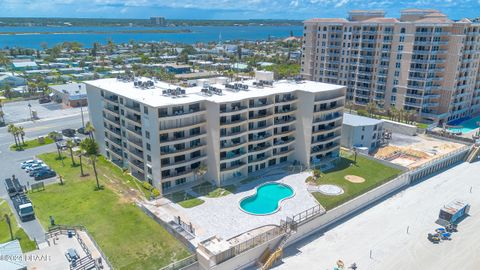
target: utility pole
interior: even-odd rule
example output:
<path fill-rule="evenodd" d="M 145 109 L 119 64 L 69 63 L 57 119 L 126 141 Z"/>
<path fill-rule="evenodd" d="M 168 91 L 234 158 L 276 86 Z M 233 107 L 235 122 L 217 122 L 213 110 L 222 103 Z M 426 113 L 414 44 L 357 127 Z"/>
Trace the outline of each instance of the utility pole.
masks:
<path fill-rule="evenodd" d="M 85 128 L 84 120 L 83 109 L 83 104 L 81 101 L 80 105 L 81 113 L 82 127 Z M 79 94 L 81 90 L 81 84 L 78 85 L 79 90 Z"/>
<path fill-rule="evenodd" d="M 29 109 L 30 117 L 31 122 L 33 119 L 32 111 L 31 108 L 32 106 L 29 102 L 28 105 L 27 105 Z"/>

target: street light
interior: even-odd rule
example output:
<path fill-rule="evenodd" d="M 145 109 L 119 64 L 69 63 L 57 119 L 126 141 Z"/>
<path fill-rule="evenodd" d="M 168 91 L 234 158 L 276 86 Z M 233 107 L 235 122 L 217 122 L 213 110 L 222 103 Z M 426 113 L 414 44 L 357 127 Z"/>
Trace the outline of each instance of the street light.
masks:
<path fill-rule="evenodd" d="M 30 120 L 33 120 L 32 110 L 31 109 L 32 106 L 29 102 L 28 105 L 27 105 L 29 109 L 30 115 Z"/>

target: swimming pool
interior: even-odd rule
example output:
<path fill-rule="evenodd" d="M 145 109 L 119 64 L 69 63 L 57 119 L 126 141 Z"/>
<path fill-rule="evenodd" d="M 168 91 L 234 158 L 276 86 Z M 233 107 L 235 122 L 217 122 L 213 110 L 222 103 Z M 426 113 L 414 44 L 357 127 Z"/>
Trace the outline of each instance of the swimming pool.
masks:
<path fill-rule="evenodd" d="M 262 185 L 258 187 L 255 194 L 244 198 L 240 201 L 240 208 L 245 212 L 255 215 L 267 215 L 275 213 L 279 210 L 280 202 L 283 200 L 290 198 L 294 196 L 294 191 L 290 186 L 280 183 L 271 182 Z"/>
<path fill-rule="evenodd" d="M 470 132 L 478 128 L 477 122 L 480 122 L 480 116 L 478 117 L 477 117 L 461 121 L 455 120 L 457 121 L 451 121 L 448 125 L 461 126 L 461 128 L 449 128 L 448 130 L 452 132 L 459 133 L 459 132 L 463 133 L 461 134 Z"/>

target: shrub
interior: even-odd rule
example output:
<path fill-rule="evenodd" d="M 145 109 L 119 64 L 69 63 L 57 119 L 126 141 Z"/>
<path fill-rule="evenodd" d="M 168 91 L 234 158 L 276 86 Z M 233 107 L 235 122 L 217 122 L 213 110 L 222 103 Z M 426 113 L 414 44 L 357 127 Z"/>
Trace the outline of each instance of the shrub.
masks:
<path fill-rule="evenodd" d="M 322 172 L 321 171 L 317 169 L 318 170 L 314 170 L 313 174 L 315 178 L 320 178 L 322 176 Z"/>
<path fill-rule="evenodd" d="M 160 193 L 158 189 L 154 188 L 150 191 L 152 192 L 152 196 L 156 197 L 160 196 Z"/>
<path fill-rule="evenodd" d="M 142 184 L 143 187 L 147 190 L 151 191 L 154 187 L 149 183 L 145 181 L 143 181 Z"/>
<path fill-rule="evenodd" d="M 313 177 L 312 176 L 308 176 L 306 179 L 306 182 L 309 183 L 314 183 L 315 182 Z"/>
<path fill-rule="evenodd" d="M 357 114 L 360 116 L 368 116 L 368 112 L 365 110 L 361 109 L 357 111 Z"/>

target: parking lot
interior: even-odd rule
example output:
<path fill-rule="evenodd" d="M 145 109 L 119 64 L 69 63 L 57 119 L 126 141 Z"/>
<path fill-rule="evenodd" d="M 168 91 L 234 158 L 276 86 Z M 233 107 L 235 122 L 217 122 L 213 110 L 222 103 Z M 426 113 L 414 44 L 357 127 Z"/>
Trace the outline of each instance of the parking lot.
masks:
<path fill-rule="evenodd" d="M 328 230 L 315 234 L 300 242 L 288 247 L 284 253 L 283 263 L 277 266 L 278 269 L 333 269 L 336 265 L 337 260 L 342 260 L 347 267 L 356 262 L 358 269 L 446 269 L 477 269 L 480 262 L 479 252 L 480 248 L 480 236 L 477 231 L 480 226 L 480 182 L 478 176 L 480 172 L 480 162 L 475 163 L 463 163 L 407 189 L 362 212 L 357 214 L 346 221 L 339 222 Z M 463 200 L 471 205 L 469 216 L 458 225 L 458 232 L 452 234 L 452 241 L 443 241 L 438 244 L 434 244 L 427 240 L 427 234 L 432 232 L 440 226 L 435 224 L 442 206 L 454 200 Z"/>
<path fill-rule="evenodd" d="M 46 145 L 22 151 L 10 151 L 9 146 L 14 143 L 12 135 L 8 133 L 6 127 L 0 127 L 0 164 L 2 164 L 2 170 L 0 170 L 0 180 L 2 183 L 0 186 L 0 197 L 6 199 L 12 209 L 14 209 L 11 201 L 8 196 L 3 184 L 4 178 L 11 177 L 14 173 L 22 185 L 28 186 L 35 182 L 20 166 L 20 162 L 30 159 L 41 153 L 57 151 L 55 144 Z M 81 119 L 79 115 L 71 115 L 61 119 L 47 119 L 40 121 L 25 123 L 24 125 L 26 136 L 25 140 L 37 138 L 39 136 L 44 135 L 53 130 L 61 130 L 65 128 L 79 128 L 81 125 Z M 37 220 L 22 222 L 17 218 L 20 225 L 33 240 L 35 238 L 39 243 L 44 242 L 44 230 Z M 57 181 L 56 177 L 42 181 L 46 184 Z"/>
<path fill-rule="evenodd" d="M 28 105 L 31 104 L 31 110 L 37 112 L 38 119 L 45 119 L 63 117 L 67 116 L 80 115 L 80 108 L 66 108 L 61 104 L 55 102 L 51 102 L 43 104 L 39 104 L 38 100 L 32 100 L 30 101 L 26 101 L 12 102 L 4 104 L 3 109 L 5 116 L 5 121 L 8 123 L 16 123 L 28 121 L 30 120 L 30 110 Z M 83 108 L 84 113 L 88 111 L 87 108 Z"/>

